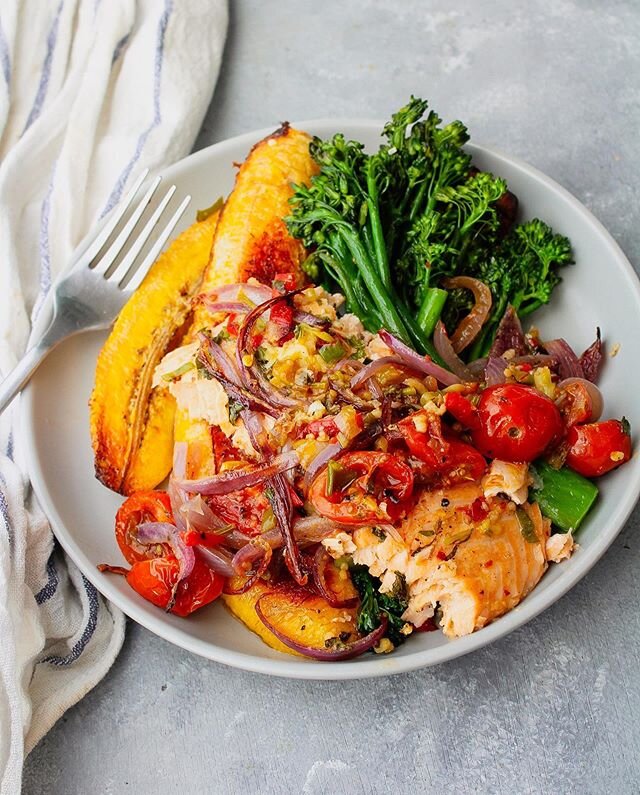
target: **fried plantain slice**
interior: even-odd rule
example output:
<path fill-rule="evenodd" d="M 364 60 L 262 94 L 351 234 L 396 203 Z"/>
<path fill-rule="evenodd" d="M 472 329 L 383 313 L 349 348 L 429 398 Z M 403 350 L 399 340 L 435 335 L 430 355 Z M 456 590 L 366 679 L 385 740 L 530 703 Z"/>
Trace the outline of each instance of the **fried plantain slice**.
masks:
<path fill-rule="evenodd" d="M 217 212 L 185 229 L 156 261 L 143 282 L 120 313 L 98 359 L 93 393 L 90 400 L 90 427 L 95 459 L 96 476 L 106 486 L 125 495 L 156 486 L 171 471 L 175 401 L 164 386 L 151 389 L 154 369 L 162 357 L 182 336 L 190 316 L 193 298 L 202 283 L 219 217 Z"/>

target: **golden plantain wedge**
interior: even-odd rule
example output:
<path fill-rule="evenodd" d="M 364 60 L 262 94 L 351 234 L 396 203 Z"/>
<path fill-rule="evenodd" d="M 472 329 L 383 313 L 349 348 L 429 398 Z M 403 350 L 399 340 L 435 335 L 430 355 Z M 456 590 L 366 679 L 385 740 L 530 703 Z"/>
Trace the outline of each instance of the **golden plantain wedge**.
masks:
<path fill-rule="evenodd" d="M 279 129 L 255 145 L 238 171 L 234 188 L 223 208 L 216 233 L 210 260 L 200 290 L 204 295 L 223 285 L 247 281 L 251 276 L 269 285 L 277 273 L 294 273 L 302 280 L 300 265 L 307 253 L 300 242 L 289 235 L 283 219 L 289 212 L 289 200 L 292 194 L 292 183 L 308 183 L 318 169 L 309 152 L 310 136 L 284 123 Z M 198 461 L 210 461 L 213 456 L 205 452 L 213 447 L 207 422 L 199 420 L 189 421 L 180 413 L 175 426 L 175 440 L 189 442 L 190 449 L 196 447 Z M 211 325 L 212 316 L 200 300 L 196 305 L 189 338 L 193 338 L 198 330 Z M 196 477 L 190 451 L 188 464 L 192 477 Z M 203 471 L 201 475 L 211 474 Z"/>
<path fill-rule="evenodd" d="M 302 243 L 289 235 L 283 219 L 290 211 L 289 200 L 292 195 L 292 183 L 307 184 L 318 169 L 309 152 L 310 136 L 284 123 L 279 129 L 255 145 L 238 171 L 234 188 L 223 208 L 210 259 L 200 291 L 205 294 L 222 285 L 247 281 L 251 276 L 270 286 L 276 273 L 295 273 L 302 279 L 300 265 L 307 254 Z M 210 316 L 200 304 L 195 311 L 193 329 L 197 330 L 210 323 Z"/>
<path fill-rule="evenodd" d="M 157 260 L 141 285 L 122 310 L 98 358 L 94 388 L 90 401 L 90 427 L 95 459 L 96 476 L 109 488 L 126 495 L 155 486 L 163 480 L 171 469 L 172 461 L 175 402 L 167 389 L 160 387 L 150 390 L 154 369 L 167 350 L 179 340 L 190 317 L 193 297 L 199 290 L 210 255 L 220 212 L 215 212 L 204 220 L 195 223 L 182 233 Z"/>

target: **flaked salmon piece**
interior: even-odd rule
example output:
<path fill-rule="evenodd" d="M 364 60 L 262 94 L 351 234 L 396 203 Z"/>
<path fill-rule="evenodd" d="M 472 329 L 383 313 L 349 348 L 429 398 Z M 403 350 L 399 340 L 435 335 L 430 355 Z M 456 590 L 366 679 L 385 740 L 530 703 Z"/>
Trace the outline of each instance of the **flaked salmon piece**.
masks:
<path fill-rule="evenodd" d="M 424 491 L 412 511 L 399 528 L 399 535 L 389 534 L 383 539 L 366 527 L 353 533 L 354 561 L 368 566 L 372 574 L 382 579 L 381 591 L 392 589 L 398 572 L 405 576 L 410 604 L 403 618 L 419 627 L 438 610 L 441 614 L 440 624 L 446 636 L 453 637 L 468 634 L 484 626 L 515 607 L 536 585 L 547 568 L 546 547 L 550 524 L 541 514 L 537 504 L 515 505 L 512 501 L 498 497 L 485 498 L 480 484 L 470 483 L 444 489 Z"/>

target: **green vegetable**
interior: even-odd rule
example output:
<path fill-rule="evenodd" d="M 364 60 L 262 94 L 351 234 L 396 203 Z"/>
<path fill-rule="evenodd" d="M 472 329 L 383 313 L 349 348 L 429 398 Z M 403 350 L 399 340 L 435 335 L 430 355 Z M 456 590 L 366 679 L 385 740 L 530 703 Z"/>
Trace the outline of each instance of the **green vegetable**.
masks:
<path fill-rule="evenodd" d="M 224 199 L 220 196 L 211 206 L 205 209 L 198 210 L 196 214 L 196 220 L 199 222 L 205 221 L 208 218 L 214 213 L 221 209 L 224 203 Z"/>
<path fill-rule="evenodd" d="M 541 460 L 532 467 L 535 482 L 530 491 L 531 498 L 539 504 L 542 513 L 563 531 L 576 530 L 579 526 L 593 505 L 598 495 L 598 488 L 594 483 L 566 467 L 559 470 L 554 469 L 547 463 Z"/>
<path fill-rule="evenodd" d="M 189 371 L 196 368 L 196 364 L 191 361 L 185 363 L 173 371 L 162 375 L 162 379 L 166 381 L 170 382 L 174 381 L 178 379 L 184 374 Z"/>
<path fill-rule="evenodd" d="M 339 343 L 332 344 L 324 344 L 318 351 L 323 360 L 328 364 L 334 364 L 344 357 L 346 353 L 345 348 Z"/>
<path fill-rule="evenodd" d="M 358 477 L 358 473 L 351 469 L 343 466 L 339 461 L 330 460 L 327 466 L 327 481 L 326 492 L 329 497 L 337 492 L 341 492 L 345 489 Z"/>
<path fill-rule="evenodd" d="M 379 593 L 380 580 L 370 575 L 365 565 L 353 565 L 350 570 L 352 580 L 360 595 L 361 601 L 357 618 L 357 628 L 364 636 L 379 627 L 383 613 L 388 618 L 388 626 L 386 635 L 395 646 L 402 644 L 407 637 L 401 631 L 407 622 L 401 618 L 407 606 L 406 584 L 402 575 L 398 575 L 392 594 L 383 594 Z"/>
<path fill-rule="evenodd" d="M 471 168 L 470 155 L 462 148 L 469 138 L 466 127 L 458 120 L 445 125 L 424 100 L 412 97 L 383 128 L 384 142 L 374 154 L 365 153 L 363 145 L 338 134 L 329 140 L 314 139 L 309 149 L 321 172 L 306 186 L 295 186 L 291 214 L 286 220 L 290 233 L 314 251 L 302 267 L 313 281 L 344 292 L 347 311 L 357 314 L 367 329 L 374 332 L 383 327 L 419 351 L 427 353 L 437 360 L 430 338 L 441 315 L 450 332 L 469 311 L 473 302 L 469 290 L 442 290 L 443 278 L 466 274 L 486 282 L 493 295 L 493 308 L 469 358 L 480 356 L 491 345 L 498 323 L 510 302 L 522 318 L 546 302 L 559 279 L 557 268 L 572 261 L 569 241 L 537 219 L 506 230 L 500 200 L 508 199 L 506 181 Z"/>
<path fill-rule="evenodd" d="M 231 423 L 235 424 L 241 412 L 243 411 L 244 407 L 240 402 L 230 398 L 228 402 L 228 408 L 229 418 Z"/>
<path fill-rule="evenodd" d="M 535 530 L 534 523 L 526 511 L 521 507 L 516 508 L 516 514 L 520 527 L 523 538 L 529 543 L 537 543 L 539 540 Z"/>

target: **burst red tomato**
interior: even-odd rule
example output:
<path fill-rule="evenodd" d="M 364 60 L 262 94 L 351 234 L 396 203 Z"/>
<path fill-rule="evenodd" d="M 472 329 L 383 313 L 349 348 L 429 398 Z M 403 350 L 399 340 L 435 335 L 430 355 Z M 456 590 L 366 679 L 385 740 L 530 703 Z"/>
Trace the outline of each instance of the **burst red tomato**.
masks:
<path fill-rule="evenodd" d="M 407 506 L 413 490 L 413 474 L 411 468 L 397 456 L 386 453 L 363 451 L 344 455 L 338 462 L 332 463 L 313 481 L 308 497 L 319 514 L 345 524 L 386 523 L 399 517 Z"/>
<path fill-rule="evenodd" d="M 573 426 L 568 432 L 567 441 L 569 445 L 569 451 L 566 460 L 566 464 L 580 474 L 586 477 L 596 477 L 602 475 L 623 464 L 631 458 L 632 451 L 629 424 L 624 420 L 613 420 Z"/>
<path fill-rule="evenodd" d="M 411 454 L 425 465 L 421 469 L 423 476 L 430 480 L 436 480 L 441 483 L 451 485 L 462 482 L 478 480 L 486 471 L 486 462 L 482 455 L 472 446 L 462 441 L 451 434 L 443 432 L 440 416 L 421 411 L 399 422 L 398 427 Z M 472 405 L 465 401 L 470 408 Z"/>
<path fill-rule="evenodd" d="M 534 388 L 519 384 L 501 384 L 486 388 L 481 394 L 479 404 L 470 422 L 467 412 L 463 416 L 455 405 L 447 403 L 447 409 L 464 424 L 470 427 L 473 444 L 485 457 L 513 462 L 529 462 L 539 457 L 561 438 L 564 429 L 561 414 L 553 402 Z"/>
<path fill-rule="evenodd" d="M 170 603 L 179 573 L 179 564 L 175 557 L 160 557 L 135 563 L 126 575 L 127 582 L 138 594 L 155 605 L 166 610 Z M 175 599 L 169 611 L 183 617 L 212 602 L 221 594 L 225 579 L 208 567 L 200 558 L 196 558 L 194 567 L 190 575 L 175 587 Z"/>
<path fill-rule="evenodd" d="M 224 522 L 232 525 L 242 532 L 252 535 L 261 530 L 262 521 L 266 511 L 270 506 L 263 486 L 253 486 L 228 495 L 212 496 L 208 498 L 212 509 Z"/>
<path fill-rule="evenodd" d="M 129 564 L 158 557 L 158 546 L 167 554 L 171 551 L 169 545 L 143 545 L 137 539 L 137 526 L 144 522 L 165 522 L 174 524 L 169 497 L 166 492 L 149 490 L 138 492 L 127 498 L 118 511 L 116 517 L 115 530 L 116 540 L 123 555 Z"/>

